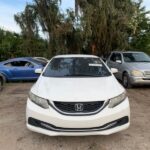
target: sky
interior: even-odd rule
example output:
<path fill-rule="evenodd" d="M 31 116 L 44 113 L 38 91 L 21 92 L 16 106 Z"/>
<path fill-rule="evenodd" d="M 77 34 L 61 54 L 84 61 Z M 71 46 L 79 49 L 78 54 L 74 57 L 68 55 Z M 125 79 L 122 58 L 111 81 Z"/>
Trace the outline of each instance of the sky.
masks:
<path fill-rule="evenodd" d="M 0 28 L 1 28 L 12 31 L 19 33 L 20 32 L 20 28 L 19 27 L 14 20 L 14 14 L 15 14 L 24 10 L 26 3 L 30 3 L 33 1 L 31 0 L 0 0 Z M 74 8 L 74 0 L 62 0 L 62 4 L 61 6 L 62 10 L 64 10 L 68 8 Z M 144 0 L 144 1 L 143 5 L 147 7 L 145 8 L 148 10 L 150 10 L 150 0 Z"/>

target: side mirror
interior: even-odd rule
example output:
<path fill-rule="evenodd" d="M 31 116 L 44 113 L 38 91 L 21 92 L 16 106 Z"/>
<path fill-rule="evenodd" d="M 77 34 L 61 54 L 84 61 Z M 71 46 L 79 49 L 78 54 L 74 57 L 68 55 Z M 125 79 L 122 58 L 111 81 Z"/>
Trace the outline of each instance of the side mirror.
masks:
<path fill-rule="evenodd" d="M 41 74 L 42 73 L 42 69 L 41 68 L 39 69 L 35 69 L 35 73 L 37 74 Z"/>
<path fill-rule="evenodd" d="M 118 73 L 118 69 L 114 68 L 111 68 L 111 71 L 113 74 Z"/>
<path fill-rule="evenodd" d="M 121 64 L 123 62 L 120 60 L 116 60 L 117 63 Z"/>

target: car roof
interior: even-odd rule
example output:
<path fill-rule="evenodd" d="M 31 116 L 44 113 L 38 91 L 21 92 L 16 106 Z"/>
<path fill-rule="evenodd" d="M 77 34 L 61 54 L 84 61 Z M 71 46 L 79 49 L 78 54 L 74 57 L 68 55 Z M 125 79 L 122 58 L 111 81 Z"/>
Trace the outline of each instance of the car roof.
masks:
<path fill-rule="evenodd" d="M 33 61 L 33 58 L 31 57 L 17 57 L 19 58 L 14 58 L 10 59 L 0 62 L 1 63 L 3 64 L 8 62 L 15 61 L 28 61 L 26 60 L 31 61 Z"/>
<path fill-rule="evenodd" d="M 114 51 L 111 53 L 144 53 L 141 51 Z"/>
<path fill-rule="evenodd" d="M 88 58 L 92 58 L 90 57 L 94 58 L 98 58 L 99 57 L 94 55 L 90 55 L 78 54 L 69 54 L 65 55 L 59 55 L 52 57 L 55 58 L 64 58 L 77 57 L 81 57 L 81 58 L 83 57 L 86 58 L 84 57 Z"/>

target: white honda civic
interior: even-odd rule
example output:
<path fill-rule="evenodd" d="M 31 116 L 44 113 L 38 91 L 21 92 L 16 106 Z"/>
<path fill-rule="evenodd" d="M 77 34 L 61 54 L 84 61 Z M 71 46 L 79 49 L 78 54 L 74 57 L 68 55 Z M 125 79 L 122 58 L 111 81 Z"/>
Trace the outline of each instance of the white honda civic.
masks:
<path fill-rule="evenodd" d="M 129 101 L 125 90 L 116 79 L 113 74 L 117 72 L 117 69 L 113 68 L 110 70 L 99 57 L 91 55 L 60 55 L 52 58 L 43 71 L 39 69 L 35 70 L 36 73 L 41 73 L 41 74 L 38 80 L 33 86 L 30 91 L 29 96 L 27 101 L 26 116 L 26 120 L 27 128 L 33 131 L 44 134 L 52 136 L 67 136 L 90 135 L 107 135 L 118 132 L 124 130 L 128 128 L 130 124 L 130 112 Z"/>

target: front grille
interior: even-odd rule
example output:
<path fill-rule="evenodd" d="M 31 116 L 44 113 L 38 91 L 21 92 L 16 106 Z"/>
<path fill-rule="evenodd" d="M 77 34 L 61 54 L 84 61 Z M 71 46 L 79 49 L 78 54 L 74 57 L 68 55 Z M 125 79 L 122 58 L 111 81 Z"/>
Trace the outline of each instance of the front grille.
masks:
<path fill-rule="evenodd" d="M 104 101 L 88 102 L 56 102 L 55 100 L 54 104 L 56 108 L 62 112 L 71 114 L 82 113 L 92 113 L 97 111 L 102 108 L 102 107 L 104 103 Z"/>
<path fill-rule="evenodd" d="M 150 77 L 150 71 L 146 71 L 144 72 L 145 76 L 146 77 Z"/>

